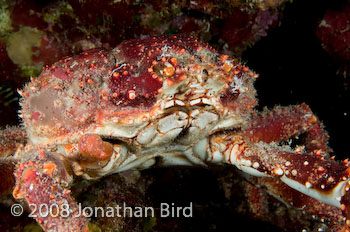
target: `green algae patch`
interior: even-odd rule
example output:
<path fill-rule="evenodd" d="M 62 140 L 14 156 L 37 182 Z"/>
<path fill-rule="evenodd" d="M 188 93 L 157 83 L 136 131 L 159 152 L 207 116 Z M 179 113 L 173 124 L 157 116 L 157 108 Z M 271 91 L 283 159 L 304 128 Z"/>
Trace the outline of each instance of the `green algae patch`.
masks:
<path fill-rule="evenodd" d="M 88 223 L 89 232 L 102 232 L 102 231 L 99 226 L 91 222 Z"/>
<path fill-rule="evenodd" d="M 143 226 L 143 231 L 146 232 L 152 231 L 153 227 L 157 225 L 157 219 L 156 217 L 152 217 L 148 219 L 147 218 Z"/>
<path fill-rule="evenodd" d="M 33 48 L 41 46 L 41 39 L 43 34 L 44 33 L 35 28 L 27 27 L 22 27 L 19 31 L 12 33 L 8 39 L 7 44 L 7 52 L 9 57 L 14 63 L 18 65 L 22 72 L 26 76 L 34 76 L 40 73 L 42 67 L 42 63 L 34 63 L 32 59 L 33 56 L 37 56 L 36 52 L 33 51 Z"/>
<path fill-rule="evenodd" d="M 42 228 L 37 224 L 35 223 L 31 223 L 33 224 L 26 225 L 23 230 L 23 232 L 43 232 Z"/>
<path fill-rule="evenodd" d="M 12 34 L 9 38 L 7 45 L 7 49 L 8 55 L 12 61 L 16 64 L 20 66 L 25 66 L 33 64 L 32 57 L 34 54 L 33 47 L 39 47 L 41 43 L 42 32 L 34 28 L 27 27 L 23 27 L 18 31 Z"/>

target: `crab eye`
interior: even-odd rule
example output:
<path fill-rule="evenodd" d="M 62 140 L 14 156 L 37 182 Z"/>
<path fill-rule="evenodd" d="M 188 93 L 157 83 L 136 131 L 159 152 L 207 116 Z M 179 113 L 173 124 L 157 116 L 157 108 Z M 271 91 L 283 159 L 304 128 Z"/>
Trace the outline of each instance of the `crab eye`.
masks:
<path fill-rule="evenodd" d="M 157 63 L 157 64 L 153 66 L 153 70 L 159 77 L 168 78 L 174 76 L 176 68 L 175 70 L 175 68 L 171 63 L 167 62 L 160 62 L 162 63 Z"/>
<path fill-rule="evenodd" d="M 170 77 L 174 75 L 175 71 L 175 69 L 173 65 L 167 62 L 165 62 L 164 65 L 165 66 L 161 71 L 161 73 L 167 77 Z"/>

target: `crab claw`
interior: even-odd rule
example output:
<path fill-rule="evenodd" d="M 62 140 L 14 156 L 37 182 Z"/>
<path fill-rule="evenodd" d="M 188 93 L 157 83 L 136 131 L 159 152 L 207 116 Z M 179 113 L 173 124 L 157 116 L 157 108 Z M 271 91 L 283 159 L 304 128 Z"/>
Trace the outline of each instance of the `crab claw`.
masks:
<path fill-rule="evenodd" d="M 269 178 L 263 177 L 261 178 L 250 176 L 246 178 L 250 184 L 249 194 L 247 195 L 252 199 L 249 199 L 250 208 L 257 212 L 257 214 L 264 220 L 273 220 L 277 223 L 281 222 L 275 217 L 280 217 L 281 213 L 276 213 L 275 210 L 270 211 L 271 207 L 263 207 L 263 205 L 269 203 L 267 199 L 263 199 L 259 200 L 259 195 L 254 192 L 259 191 L 265 191 L 261 195 L 265 196 L 267 192 L 271 196 L 276 196 L 287 206 L 287 210 L 292 209 L 297 209 L 303 214 L 295 213 L 290 214 L 291 218 L 287 219 L 281 218 L 281 221 L 289 220 L 289 225 L 287 226 L 291 229 L 295 229 L 290 231 L 296 231 L 296 228 L 314 231 L 325 231 L 326 227 L 328 231 L 339 231 L 338 227 L 340 228 L 344 226 L 345 218 L 340 208 L 326 204 L 316 199 L 306 195 L 297 190 L 290 187 L 277 178 Z M 308 216 L 319 220 L 309 225 Z M 281 226 L 286 229 L 286 225 Z M 315 228 L 311 230 L 310 226 Z"/>
<path fill-rule="evenodd" d="M 95 134 L 86 134 L 81 137 L 78 144 L 79 153 L 78 157 L 75 162 L 71 165 L 73 171 L 75 175 L 84 177 L 86 179 L 97 179 L 109 174 L 115 173 L 116 171 L 121 172 L 130 169 L 130 168 L 138 165 L 144 161 L 143 159 L 138 159 L 136 165 L 132 162 L 136 160 L 136 156 L 127 149 L 129 148 L 122 143 L 112 143 L 104 141 L 102 139 L 99 135 Z"/>
<path fill-rule="evenodd" d="M 211 152 L 214 161 L 220 159 L 224 162 L 234 165 L 239 169 L 248 174 L 259 177 L 273 177 L 278 178 L 287 185 L 307 195 L 317 199 L 325 203 L 335 206 L 339 208 L 341 205 L 340 201 L 345 192 L 348 187 L 348 181 L 350 177 L 349 168 L 343 163 L 339 163 L 333 160 L 329 159 L 313 154 L 299 153 L 275 144 L 267 144 L 262 142 L 255 144 L 251 144 L 242 137 L 238 135 L 219 135 L 211 139 Z"/>
<path fill-rule="evenodd" d="M 208 152 L 208 160 L 214 162 L 225 162 L 234 165 L 245 173 L 261 178 L 260 185 L 269 186 L 271 192 L 284 200 L 288 199 L 292 199 L 291 203 L 298 200 L 307 198 L 301 196 L 304 194 L 321 202 L 332 206 L 342 210 L 344 215 L 347 219 L 346 221 L 350 226 L 350 200 L 348 195 L 350 174 L 350 170 L 347 161 L 339 162 L 327 157 L 330 150 L 327 145 L 328 136 L 323 129 L 322 125 L 305 104 L 300 106 L 288 107 L 278 107 L 271 111 L 254 116 L 250 126 L 241 132 L 228 134 L 219 134 L 212 137 L 210 141 Z M 298 192 L 298 197 L 291 198 L 287 195 L 291 191 L 282 192 L 272 192 L 273 188 L 283 188 L 280 186 L 288 186 Z M 297 137 L 302 138 L 302 143 L 294 149 L 288 146 L 282 145 L 290 139 Z M 314 210 L 315 204 L 310 203 L 314 200 L 307 200 L 310 210 L 310 212 Z M 275 180 L 269 181 L 266 177 L 271 177 Z M 348 225 L 344 225 L 345 231 L 347 230 Z M 325 207 L 318 207 L 325 211 Z M 280 196 L 284 194 L 287 199 Z M 341 224 L 339 220 L 335 223 Z M 262 181 L 264 177 L 266 181 Z M 334 208 L 330 211 L 334 212 Z"/>
<path fill-rule="evenodd" d="M 98 135 L 94 134 L 87 134 L 80 138 L 79 143 L 79 150 L 81 155 L 83 156 L 82 159 L 90 160 L 94 161 L 98 160 L 101 161 L 109 159 L 113 153 L 113 147 L 110 143 L 106 142 L 103 141 Z"/>
<path fill-rule="evenodd" d="M 119 157 L 119 154 L 116 154 L 114 147 L 111 143 L 103 141 L 99 135 L 93 134 L 86 134 L 80 138 L 78 145 L 79 152 L 78 165 L 73 165 L 73 169 L 76 175 L 81 175 L 85 176 L 85 178 L 89 179 L 93 176 L 102 176 L 95 173 L 94 174 L 90 173 L 92 176 L 88 174 L 89 170 L 93 172 L 97 172 L 101 171 L 103 174 L 103 167 L 107 167 L 109 162 L 113 164 L 113 158 Z M 84 169 L 86 171 L 81 171 Z"/>
<path fill-rule="evenodd" d="M 346 217 L 345 224 L 343 228 L 342 227 L 342 232 L 350 232 L 350 193 L 348 192 L 349 188 L 349 185 L 346 190 L 347 191 L 345 195 L 342 197 L 341 202 L 341 208 L 345 217 Z"/>
<path fill-rule="evenodd" d="M 15 172 L 16 184 L 13 194 L 16 199 L 25 199 L 32 211 L 32 215 L 45 231 L 88 231 L 86 218 L 82 215 L 80 213 L 78 205 L 70 195 L 69 185 L 72 180 L 71 176 L 68 174 L 62 161 L 57 158 L 60 154 L 52 154 L 46 151 L 43 150 L 39 151 L 30 151 L 30 160 L 26 160 L 18 164 Z"/>

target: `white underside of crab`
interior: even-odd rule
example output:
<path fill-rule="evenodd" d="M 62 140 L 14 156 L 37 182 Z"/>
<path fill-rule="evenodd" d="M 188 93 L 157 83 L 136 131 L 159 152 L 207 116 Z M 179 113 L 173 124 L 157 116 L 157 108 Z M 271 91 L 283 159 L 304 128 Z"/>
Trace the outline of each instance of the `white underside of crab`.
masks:
<path fill-rule="evenodd" d="M 114 152 L 108 163 L 105 166 L 81 172 L 82 168 L 78 165 L 74 165 L 76 174 L 83 173 L 82 175 L 88 179 L 101 177 L 110 174 L 136 169 L 146 169 L 152 167 L 159 160 L 158 165 L 165 166 L 172 166 L 176 165 L 187 166 L 205 166 L 207 162 L 220 163 L 228 163 L 233 165 L 247 174 L 259 177 L 276 177 L 263 172 L 258 171 L 258 167 L 249 160 L 239 159 L 240 149 L 240 144 L 234 144 L 229 153 L 222 152 L 223 148 L 215 150 L 209 149 L 209 140 L 206 136 L 218 128 L 233 128 L 241 125 L 241 121 L 229 118 L 219 121 L 217 115 L 209 111 L 195 109 L 189 112 L 177 111 L 157 121 L 157 123 L 151 123 L 147 125 L 145 123 L 132 127 L 119 127 L 112 123 L 106 123 L 104 127 L 98 128 L 88 133 L 95 133 L 109 138 L 126 139 L 132 139 L 141 148 L 134 151 L 130 151 L 127 145 L 122 143 L 114 146 Z M 325 193 L 310 187 L 288 178 L 282 171 L 279 177 L 281 181 L 300 192 L 333 206 L 340 207 L 340 199 L 344 194 L 347 180 L 338 183 L 336 187 L 330 192 Z M 190 132 L 175 143 L 171 142 L 181 134 L 186 128 Z M 201 136 L 203 138 L 198 141 Z M 225 147 L 224 143 L 221 146 Z"/>
<path fill-rule="evenodd" d="M 99 127 L 85 133 L 88 134 L 96 134 L 104 138 L 120 141 L 120 143 L 114 145 L 114 152 L 109 162 L 102 168 L 97 166 L 95 170 L 85 170 L 83 175 L 86 179 L 100 177 L 109 174 L 134 169 L 143 169 L 148 168 L 154 165 L 158 156 L 162 166 L 181 165 L 187 166 L 198 165 L 205 165 L 207 157 L 207 148 L 208 142 L 207 135 L 215 131 L 219 128 L 229 128 L 242 126 L 242 122 L 234 117 L 226 118 L 220 121 L 215 113 L 198 109 L 187 112 L 181 111 L 176 111 L 150 124 L 142 123 L 136 124 L 132 127 L 127 127 L 119 126 L 112 122 L 106 122 L 103 127 Z M 68 157 L 74 156 L 77 149 L 73 152 L 67 150 L 64 144 L 57 147 L 61 153 Z M 137 149 L 130 150 L 128 143 L 121 142 L 132 139 L 132 147 Z M 81 173 L 82 168 L 76 163 L 76 173 Z M 188 131 L 182 136 L 178 136 L 185 131 Z M 89 176 L 89 172 L 93 172 L 93 176 Z M 174 139 L 178 139 L 176 143 L 172 142 Z"/>

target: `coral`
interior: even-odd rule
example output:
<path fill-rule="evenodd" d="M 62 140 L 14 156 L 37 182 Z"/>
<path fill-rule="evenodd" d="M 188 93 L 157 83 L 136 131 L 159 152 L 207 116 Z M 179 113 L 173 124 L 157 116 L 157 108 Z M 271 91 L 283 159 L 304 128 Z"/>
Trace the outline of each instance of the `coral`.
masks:
<path fill-rule="evenodd" d="M 342 62 L 350 61 L 350 34 L 349 25 L 350 15 L 349 17 L 350 6 L 346 6 L 340 10 L 329 10 L 325 13 L 324 17 L 320 22 L 317 29 L 317 36 L 321 41 L 324 48 L 328 53 L 336 59 Z"/>
<path fill-rule="evenodd" d="M 225 21 L 221 35 L 222 39 L 228 44 L 228 46 L 234 50 L 235 54 L 241 54 L 244 49 L 248 46 L 250 46 L 263 37 L 266 36 L 268 31 L 279 23 L 279 12 L 261 11 L 249 11 L 238 9 L 234 9 L 229 17 Z"/>
<path fill-rule="evenodd" d="M 333 57 L 340 66 L 340 71 L 344 73 L 347 77 L 350 67 L 348 64 L 350 60 L 350 14 L 349 16 L 350 9 L 350 5 L 346 5 L 339 9 L 328 9 L 324 15 L 322 20 L 320 21 L 316 31 L 316 34 L 322 44 L 322 47 L 327 51 L 329 55 Z"/>

